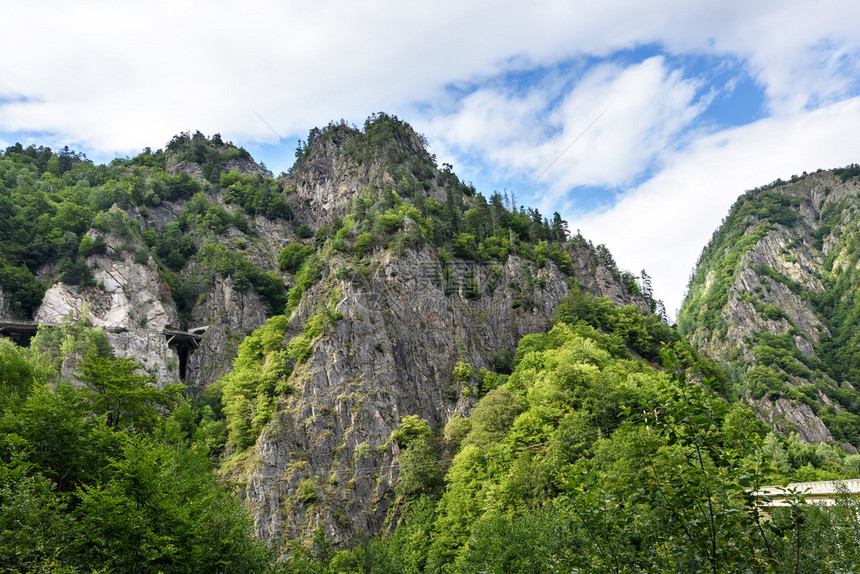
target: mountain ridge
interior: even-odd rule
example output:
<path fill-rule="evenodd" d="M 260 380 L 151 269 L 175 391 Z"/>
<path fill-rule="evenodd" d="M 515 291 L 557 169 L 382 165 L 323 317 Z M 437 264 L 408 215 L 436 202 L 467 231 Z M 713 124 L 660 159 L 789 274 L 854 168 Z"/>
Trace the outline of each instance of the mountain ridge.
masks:
<path fill-rule="evenodd" d="M 851 338 L 846 329 L 856 318 L 843 309 L 855 280 L 852 270 L 857 258 L 853 246 L 857 217 L 857 195 L 860 190 L 853 166 L 805 175 L 753 190 L 740 197 L 701 255 L 678 320 L 678 327 L 701 351 L 726 365 L 738 395 L 750 401 L 760 415 L 784 432 L 798 431 L 805 440 L 837 440 L 857 445 L 855 392 L 856 374 L 850 366 L 852 353 L 845 345 Z M 844 348 L 850 356 L 841 356 Z"/>
<path fill-rule="evenodd" d="M 513 208 L 497 193 L 488 200 L 457 178 L 450 166 L 437 167 L 422 138 L 396 117 L 377 113 L 360 130 L 338 123 L 311 132 L 291 172 L 275 180 L 242 150 L 215 137 L 186 133 L 175 137 L 166 148 L 98 167 L 81 161 L 65 171 L 42 171 L 26 149 L 8 151 L 4 170 L 20 175 L 37 200 L 52 185 L 54 197 L 43 204 L 62 249 L 32 261 L 23 249 L 9 249 L 0 280 L 21 276 L 31 291 L 46 283 L 34 317 L 49 324 L 83 318 L 106 332 L 116 354 L 135 357 L 163 385 L 188 377 L 198 394 L 223 392 L 228 434 L 225 475 L 236 482 L 253 512 L 257 534 L 264 539 L 308 537 L 320 526 L 337 542 L 382 528 L 397 479 L 398 447 L 389 441 L 403 417 L 417 415 L 438 427 L 468 412 L 493 374 L 508 368 L 518 341 L 525 335 L 548 330 L 555 308 L 574 287 L 622 305 L 651 308 L 632 275 L 620 272 L 604 246 L 595 247 L 579 235 L 570 239 L 558 213 L 550 221 L 534 209 Z M 169 325 L 209 325 L 197 348 L 183 361 L 162 337 L 139 337 L 142 328 L 157 331 Z M 17 185 L 6 189 L 10 201 L 20 202 L 21 232 L 4 235 L 5 244 L 45 242 L 41 226 L 22 218 L 30 197 Z M 393 469 L 377 478 L 361 472 L 362 465 Z M 459 364 L 476 375 L 462 379 L 453 374 Z M 73 377 L 76 361 L 68 360 L 62 374 Z M 62 215 L 75 215 L 70 228 Z M 265 353 L 249 350 L 260 343 Z"/>

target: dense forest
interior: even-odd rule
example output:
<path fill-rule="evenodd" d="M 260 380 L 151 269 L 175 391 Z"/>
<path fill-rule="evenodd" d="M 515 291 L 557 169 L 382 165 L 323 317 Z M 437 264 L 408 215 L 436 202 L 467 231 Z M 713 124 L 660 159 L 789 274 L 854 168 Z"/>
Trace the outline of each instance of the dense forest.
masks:
<path fill-rule="evenodd" d="M 254 537 L 247 512 L 214 472 L 213 454 L 224 428 L 211 408 L 183 398 L 184 387 L 175 385 L 157 388 L 132 360 L 114 357 L 104 333 L 81 320 L 58 331 L 40 333 L 24 350 L 0 338 L 0 572 L 264 572 L 271 558 L 270 552 Z M 69 352 L 83 352 L 74 380 L 59 379 L 52 357 Z"/>
<path fill-rule="evenodd" d="M 619 269 L 607 248 L 570 233 L 563 218 L 520 206 L 512 192 L 483 195 L 427 152 L 423 138 L 397 117 L 375 113 L 360 130 L 341 121 L 313 131 L 297 148 L 294 168 L 277 178 L 219 135 L 179 134 L 163 149 L 97 166 L 71 150 L 10 146 L 0 157 L 0 283 L 11 318 L 32 319 L 50 286 L 63 282 L 83 297 L 105 291 L 96 279 L 100 257 L 154 268 L 161 286 L 158 296 L 176 307 L 179 326 L 187 326 L 217 282 L 229 277 L 231 289 L 259 298 L 267 320 L 253 331 L 229 333 L 237 345 L 226 372 L 205 388 L 192 381 L 157 381 L 134 357 L 120 356 L 87 312 L 41 328 L 26 348 L 0 338 L 0 572 L 440 572 L 849 572 L 860 559 L 856 501 L 847 496 L 831 509 L 804 505 L 802 495 L 789 496 L 792 505 L 764 517 L 753 504 L 753 491 L 765 484 L 860 477 L 860 455 L 854 453 L 856 391 L 837 383 L 853 372 L 853 358 L 838 350 L 853 342 L 847 288 L 836 278 L 813 300 L 819 308 L 841 309 L 839 322 L 828 318 L 832 336 L 817 341 L 818 357 L 802 354 L 788 333 L 757 332 L 748 342 L 759 363 L 748 375 L 731 362 L 712 363 L 694 336 L 692 345 L 668 323 L 644 271 L 637 275 Z M 368 340 L 339 358 L 320 357 L 320 350 L 347 321 L 357 321 L 356 302 L 380 285 L 397 280 L 387 262 L 419 258 L 447 306 L 478 324 L 493 310 L 532 319 L 551 293 L 559 293 L 550 324 L 496 353 L 458 337 L 441 379 L 439 418 L 404 413 L 377 443 L 349 439 L 362 430 L 350 425 L 336 449 L 353 463 L 346 475 L 311 468 L 312 449 L 289 444 L 289 471 L 301 478 L 287 494 L 286 510 L 302 516 L 305 536 L 260 538 L 246 494 L 251 470 L 262 467 L 259 445 L 291 425 L 289 418 L 310 395 L 310 363 L 365 354 L 375 370 L 396 340 Z M 775 390 L 800 402 L 811 394 L 785 377 L 821 371 L 831 378 L 816 386 L 846 408 L 818 409 L 837 440 L 810 444 L 791 432 L 777 433 L 757 416 L 749 402 Z M 363 480 L 381 484 L 384 472 L 396 478 L 377 531 L 335 530 L 324 519 L 327 499 Z M 731 263 L 713 263 L 717 250 L 738 259 L 769 230 L 719 231 L 701 259 L 721 287 L 734 277 Z M 299 195 L 338 169 L 352 187 L 338 213 L 319 211 Z M 767 225 L 788 225 L 798 204 L 763 192 L 731 218 L 782 217 Z M 712 297 L 683 316 L 683 334 L 701 325 L 720 332 L 719 289 L 699 292 L 694 281 L 690 297 Z M 307 429 L 358 397 L 335 390 L 338 404 L 315 403 L 299 434 L 322 444 L 335 430 L 332 424 L 317 436 Z M 602 270 L 624 304 L 587 292 Z M 760 394 L 754 384 L 759 366 L 782 378 Z M 754 308 L 776 320 L 785 311 L 761 300 Z M 389 329 L 404 320 L 387 307 L 378 313 Z"/>

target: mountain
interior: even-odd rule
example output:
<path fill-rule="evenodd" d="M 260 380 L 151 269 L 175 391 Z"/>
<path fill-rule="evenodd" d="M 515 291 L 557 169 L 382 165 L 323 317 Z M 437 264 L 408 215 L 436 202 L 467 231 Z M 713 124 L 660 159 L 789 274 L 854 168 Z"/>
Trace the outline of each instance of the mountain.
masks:
<path fill-rule="evenodd" d="M 77 321 L 103 330 L 116 355 L 136 359 L 162 386 L 183 381 L 224 416 L 228 431 L 222 471 L 251 507 L 257 535 L 268 540 L 309 537 L 320 527 L 336 542 L 379 531 L 390 518 L 401 448 L 390 438 L 405 416 L 418 416 L 436 429 L 468 413 L 479 397 L 510 370 L 517 344 L 524 335 L 547 331 L 556 306 L 573 290 L 646 311 L 657 305 L 631 274 L 619 272 L 607 249 L 568 234 L 564 220 L 516 207 L 507 195 L 483 196 L 427 153 L 423 138 L 398 118 L 377 113 L 360 130 L 341 122 L 311 131 L 290 172 L 275 179 L 245 151 L 216 136 L 182 133 L 161 150 L 97 166 L 67 151 L 59 156 L 46 148 L 11 146 L 0 159 L 2 223 L 0 230 L 0 301 L 6 318 L 31 319 L 43 325 L 37 344 L 47 346 L 51 329 Z M 57 372 L 71 377 L 84 352 L 70 351 L 57 356 Z M 199 328 L 203 334 L 178 346 L 175 336 Z M 80 348 L 67 340 L 62 349 Z"/>
<path fill-rule="evenodd" d="M 428 153 L 424 139 L 397 117 L 375 113 L 360 129 L 340 121 L 312 131 L 297 149 L 295 166 L 276 177 L 220 135 L 178 134 L 162 149 L 96 166 L 77 153 L 16 145 L 0 153 L 0 328 L 30 348 L 0 340 L 0 531 L 0 567 L 16 571 L 109 569 L 151 571 L 263 571 L 277 558 L 277 572 L 557 572 L 590 567 L 595 572 L 778 571 L 822 571 L 857 563 L 856 508 L 844 500 L 835 511 L 794 505 L 765 528 L 750 493 L 767 483 L 860 477 L 857 431 L 855 310 L 857 166 L 779 181 L 742 197 L 702 254 L 679 320 L 680 333 L 666 324 L 647 277 L 620 271 L 606 247 L 569 234 L 562 217 L 520 207 L 508 193 L 485 196 Z"/>
<path fill-rule="evenodd" d="M 704 250 L 693 273 L 676 326 L 704 354 L 721 361 L 730 377 L 736 394 L 746 400 L 761 417 L 786 435 L 794 431 L 805 441 L 837 441 L 852 450 L 860 444 L 860 339 L 856 328 L 860 314 L 854 298 L 860 284 L 860 253 L 858 246 L 860 167 L 855 166 L 792 177 L 788 182 L 779 180 L 741 195 Z"/>

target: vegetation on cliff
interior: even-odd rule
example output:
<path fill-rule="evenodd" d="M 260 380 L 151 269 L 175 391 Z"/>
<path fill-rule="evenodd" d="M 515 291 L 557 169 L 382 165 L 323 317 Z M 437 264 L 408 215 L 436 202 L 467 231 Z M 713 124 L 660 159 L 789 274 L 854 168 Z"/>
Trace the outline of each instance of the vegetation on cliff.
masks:
<path fill-rule="evenodd" d="M 119 256 L 128 250 L 144 265 L 150 255 L 155 258 L 167 288 L 185 316 L 195 304 L 201 287 L 216 274 L 235 277 L 240 288 L 255 287 L 274 312 L 282 308 L 285 300 L 283 284 L 249 261 L 240 251 L 228 253 L 203 249 L 232 228 L 244 233 L 250 232 L 246 215 L 290 217 L 279 184 L 261 174 L 222 173 L 225 163 L 237 158 L 252 162 L 246 152 L 221 141 L 217 134 L 211 141 L 200 134 L 177 136 L 168 146 L 168 152 L 146 150 L 135 158 L 114 160 L 110 165 L 95 165 L 67 149 L 55 155 L 50 148 L 10 146 L 0 158 L 0 284 L 10 300 L 12 313 L 19 318 L 30 318 L 42 299 L 46 286 L 57 280 L 84 288 L 96 287 L 86 258 L 95 255 Z M 150 212 L 171 201 L 182 207 L 178 219 L 159 225 L 149 225 Z M 206 197 L 206 191 L 225 188 L 226 202 L 239 204 L 243 209 L 232 214 Z M 213 180 L 191 177 L 187 161 L 202 160 L 199 168 Z M 106 236 L 118 238 L 118 244 L 108 247 Z M 192 261 L 194 269 L 180 276 Z"/>
<path fill-rule="evenodd" d="M 339 122 L 314 131 L 300 148 L 292 172 L 276 181 L 243 150 L 219 138 L 187 133 L 174 137 L 164 151 L 147 149 L 134 158 L 116 159 L 108 165 L 95 165 L 67 148 L 56 154 L 49 148 L 10 146 L 0 156 L 0 283 L 17 318 L 31 318 L 48 286 L 57 281 L 87 289 L 97 287 L 86 259 L 96 254 L 117 257 L 128 251 L 143 265 L 153 256 L 165 286 L 177 306 L 182 321 L 186 321 L 214 276 L 231 277 L 237 289 L 257 291 L 273 315 L 295 307 L 310 279 L 292 275 L 300 266 L 283 254 L 275 267 L 268 253 L 257 250 L 255 218 L 288 222 L 293 232 L 287 250 L 303 250 L 302 261 L 312 251 L 327 249 L 361 258 L 379 247 L 397 250 L 433 246 L 442 258 L 481 262 L 504 261 L 510 253 L 533 260 L 540 269 L 550 260 L 566 273 L 571 273 L 570 254 L 562 247 L 569 238 L 567 224 L 556 212 L 549 220 L 536 209 L 517 206 L 514 195 L 495 193 L 488 199 L 457 177 L 450 165 L 437 166 L 420 136 L 406 123 L 393 116 L 378 113 L 367 120 L 363 132 Z M 298 178 L 313 167 L 318 158 L 311 150 L 335 144 L 337 157 L 355 166 L 360 188 L 348 201 L 348 208 L 329 224 L 295 220 L 302 203 L 293 194 Z M 659 308 L 646 281 L 618 269 L 608 250 L 578 237 L 630 292 L 641 295 L 653 309 Z M 288 302 L 284 284 L 294 289 Z"/>
<path fill-rule="evenodd" d="M 515 194 L 493 192 L 488 199 L 470 184 L 461 181 L 448 163 L 438 167 L 435 158 L 426 151 L 426 141 L 407 124 L 395 116 L 379 113 L 368 118 L 362 131 L 341 122 L 311 131 L 307 141 L 300 144 L 295 165 L 283 180 L 288 188 L 298 185 L 307 170 L 313 170 L 320 155 L 331 154 L 338 161 L 349 163 L 364 184 L 351 198 L 343 214 L 335 218 L 331 224 L 320 226 L 316 234 L 317 243 L 330 239 L 333 250 L 364 256 L 377 247 L 400 251 L 429 245 L 438 249 L 440 258 L 481 262 L 504 261 L 509 254 L 517 254 L 536 262 L 540 269 L 550 260 L 568 274 L 572 272 L 570 255 L 562 246 L 571 238 L 567 224 L 556 211 L 549 219 L 537 209 L 518 206 Z M 605 245 L 593 246 L 579 235 L 571 239 L 588 245 L 601 265 L 605 267 L 634 294 L 641 295 L 654 312 L 660 304 L 653 297 L 648 282 L 618 268 Z"/>
<path fill-rule="evenodd" d="M 275 179 L 243 150 L 212 136 L 180 134 L 161 150 L 96 166 L 71 151 L 11 145 L 0 157 L 0 286 L 17 318 L 31 317 L 47 286 L 61 280 L 83 293 L 99 293 L 90 265 L 118 254 L 158 269 L 162 301 L 172 301 L 185 323 L 215 285 L 258 296 L 259 328 L 209 325 L 239 347 L 232 369 L 192 402 L 181 387 L 154 383 L 132 358 L 115 358 L 104 333 L 81 321 L 39 331 L 28 351 L 0 341 L 0 559 L 8 571 L 165 571 L 405 572 L 844 571 L 859 559 L 855 504 L 847 499 L 834 511 L 795 506 L 765 522 L 751 507 L 750 490 L 764 483 L 860 477 L 860 456 L 829 444 L 808 444 L 784 424 L 779 435 L 761 421 L 763 400 L 809 409 L 846 448 L 860 441 L 855 289 L 857 168 L 780 182 L 744 196 L 703 254 L 678 324 L 692 344 L 665 323 L 647 277 L 619 270 L 607 248 L 570 234 L 562 218 L 518 205 L 513 193 L 483 195 L 428 153 L 424 139 L 396 117 L 375 113 L 360 130 L 341 122 L 313 130 L 297 150 L 294 168 Z M 221 471 L 253 498 L 257 532 L 273 545 L 268 552 L 252 538 L 250 518 L 213 474 L 220 461 Z M 399 331 L 445 329 L 446 321 L 479 325 L 474 331 L 457 324 L 437 351 Z M 407 354 L 418 348 L 446 356 L 422 371 Z M 431 320 L 421 302 L 397 300 L 418 290 L 443 311 Z M 495 315 L 509 322 L 502 337 L 487 320 Z M 392 395 L 408 387 L 415 392 L 402 402 Z M 702 357 L 710 352 L 722 360 L 724 369 Z M 613 301 L 587 293 L 612 291 Z M 351 500 L 359 490 L 374 501 Z M 74 381 L 59 377 L 74 368 Z"/>
<path fill-rule="evenodd" d="M 856 504 L 847 499 L 833 512 L 798 505 L 765 521 L 752 507 L 751 491 L 762 484 L 809 476 L 789 462 L 783 442 L 739 402 L 727 402 L 720 371 L 701 359 L 666 327 L 628 307 L 621 309 L 575 290 L 559 310 L 553 330 L 524 337 L 517 350 L 511 375 L 480 376 L 493 382 L 467 418 L 455 418 L 435 432 L 418 417 L 406 417 L 391 439 L 403 449 L 392 532 L 336 552 L 320 533 L 308 546 L 296 546 L 285 568 L 290 572 L 662 572 L 837 572 L 855 562 L 860 530 L 854 518 Z M 860 457 L 825 449 L 804 472 L 833 478 L 858 476 Z M 662 352 L 663 370 L 641 355 L 665 336 L 672 342 Z M 798 441 L 788 442 L 793 458 L 810 450 Z M 457 376 L 477 376 L 459 365 Z M 717 378 L 702 377 L 702 367 Z"/>
<path fill-rule="evenodd" d="M 819 417 L 835 440 L 860 445 L 860 354 L 856 327 L 859 317 L 854 295 L 860 282 L 858 270 L 858 185 L 855 166 L 842 169 L 794 177 L 744 194 L 737 202 L 702 254 L 692 276 L 677 327 L 701 349 L 722 361 L 731 377 L 735 393 L 753 403 L 785 401 L 789 409 L 809 409 L 801 418 Z M 784 418 L 778 421 L 786 434 L 793 428 Z"/>

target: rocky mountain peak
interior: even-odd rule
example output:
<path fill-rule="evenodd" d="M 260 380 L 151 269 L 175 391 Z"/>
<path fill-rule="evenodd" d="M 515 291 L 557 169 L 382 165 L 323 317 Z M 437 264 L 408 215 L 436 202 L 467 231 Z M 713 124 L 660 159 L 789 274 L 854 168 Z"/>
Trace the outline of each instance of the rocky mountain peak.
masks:
<path fill-rule="evenodd" d="M 426 140 L 404 121 L 384 113 L 378 113 L 368 118 L 362 131 L 342 121 L 311 130 L 306 142 L 301 143 L 297 153 L 297 161 L 291 172 L 282 179 L 282 184 L 287 188 L 295 189 L 297 201 L 294 205 L 299 218 L 315 229 L 320 225 L 329 225 L 335 217 L 343 220 L 352 201 L 361 190 L 373 188 L 396 193 L 402 197 L 424 196 L 445 202 L 447 188 L 461 184 L 448 165 L 445 170 L 438 169 L 435 158 L 426 150 Z"/>
<path fill-rule="evenodd" d="M 860 359 L 854 326 L 858 317 L 852 306 L 853 291 L 859 284 L 857 243 L 860 214 L 858 210 L 859 168 L 851 167 L 791 177 L 751 191 L 740 197 L 702 254 L 678 320 L 679 328 L 705 353 L 722 361 L 731 375 L 738 394 L 752 405 L 761 417 L 786 433 L 795 432 L 808 441 L 839 440 L 851 449 L 860 443 L 858 376 L 853 357 Z"/>
<path fill-rule="evenodd" d="M 606 304 L 650 309 L 650 293 L 640 291 L 633 276 L 620 271 L 605 248 L 568 234 L 563 220 L 508 204 L 498 193 L 487 199 L 445 165 L 439 169 L 420 135 L 397 117 L 377 113 L 359 130 L 340 122 L 311 132 L 290 173 L 275 181 L 242 149 L 198 133 L 177 135 L 162 153 L 149 151 L 91 172 L 77 166 L 56 196 L 63 206 L 40 205 L 48 219 L 28 218 L 28 189 L 16 190 L 14 219 L 23 231 L 12 236 L 0 227 L 0 240 L 16 248 L 4 250 L 0 276 L 5 293 L 15 300 L 36 299 L 34 318 L 46 324 L 89 311 L 93 325 L 105 329 L 117 355 L 132 356 L 163 385 L 184 379 L 197 395 L 205 390 L 219 400 L 228 431 L 223 470 L 253 509 L 256 532 L 265 539 L 304 537 L 321 527 L 336 541 L 382 529 L 394 497 L 401 448 L 389 439 L 404 417 L 418 416 L 438 431 L 456 416 L 466 416 L 479 397 L 509 371 L 519 339 L 549 329 L 555 309 L 571 292 L 608 298 Z M 87 195 L 71 192 L 85 178 Z M 17 170 L 14 158 L 0 158 L 8 169 Z"/>

